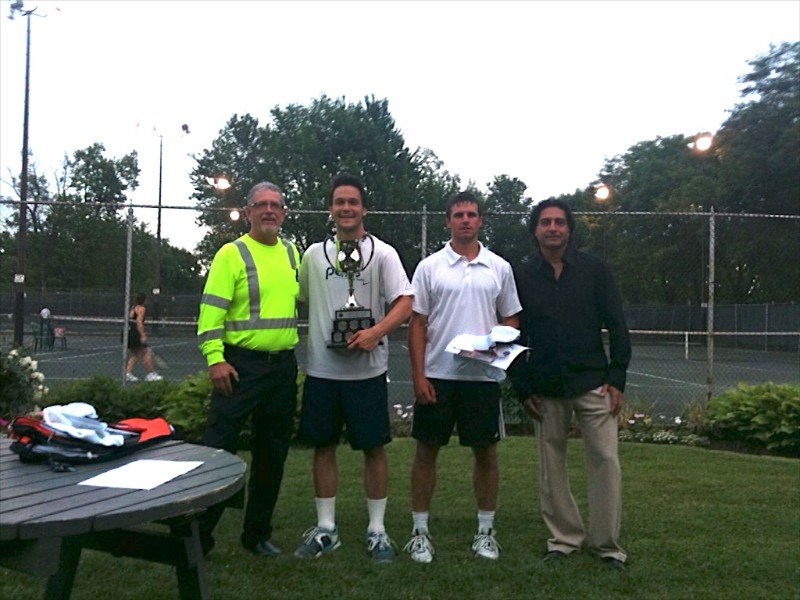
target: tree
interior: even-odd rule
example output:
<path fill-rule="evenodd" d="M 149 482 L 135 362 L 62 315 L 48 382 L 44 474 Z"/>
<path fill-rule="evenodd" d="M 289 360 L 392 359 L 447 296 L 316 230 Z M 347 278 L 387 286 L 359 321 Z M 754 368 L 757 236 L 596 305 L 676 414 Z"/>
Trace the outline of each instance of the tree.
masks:
<path fill-rule="evenodd" d="M 651 302 L 698 305 L 704 301 L 706 286 L 703 266 L 707 251 L 707 221 L 700 218 L 690 218 L 676 213 L 705 211 L 717 203 L 718 160 L 714 154 L 702 153 L 690 149 L 692 138 L 680 135 L 636 143 L 623 155 L 607 160 L 598 179 L 614 191 L 608 200 L 600 202 L 593 198 L 593 187 L 577 194 L 581 205 L 586 211 L 599 213 L 579 218 L 588 249 L 614 263 L 622 292 L 627 301 L 640 303 Z M 615 212 L 658 212 L 658 217 L 601 215 Z M 686 277 L 687 271 L 699 274 L 695 277 Z"/>
<path fill-rule="evenodd" d="M 718 208 L 733 212 L 785 214 L 800 214 L 800 180 L 797 175 L 800 170 L 800 42 L 770 46 L 770 51 L 749 61 L 753 71 L 739 79 L 744 85 L 740 96 L 746 100 L 737 104 L 715 137 L 722 169 L 721 202 Z"/>
<path fill-rule="evenodd" d="M 504 174 L 496 177 L 489 185 L 489 190 L 486 199 L 486 213 L 482 230 L 482 238 L 486 246 L 510 262 L 515 263 L 530 255 L 533 247 L 533 241 L 527 230 L 527 223 L 532 201 L 524 196 L 527 185 L 520 180 Z"/>
<path fill-rule="evenodd" d="M 770 51 L 749 61 L 752 71 L 739 79 L 744 84 L 741 95 L 745 102 L 738 103 L 715 137 L 720 161 L 720 211 L 786 215 L 800 215 L 800 56 L 800 41 L 770 47 Z M 796 301 L 800 282 L 800 273 L 794 261 L 780 258 L 800 256 L 800 221 L 754 220 L 747 236 L 742 236 L 735 219 L 728 219 L 720 229 L 720 259 L 726 267 L 720 274 L 721 290 L 736 290 L 733 297 L 722 295 L 725 300 L 742 302 L 783 301 Z"/>
<path fill-rule="evenodd" d="M 293 104 L 284 108 L 276 107 L 271 110 L 271 123 L 262 128 L 251 115 L 233 116 L 209 149 L 196 158 L 197 166 L 192 173 L 196 198 L 202 211 L 197 223 L 207 226 L 210 231 L 199 247 L 203 261 L 208 262 L 222 243 L 231 240 L 242 231 L 241 225 L 232 226 L 226 219 L 227 208 L 244 206 L 246 192 L 257 182 L 267 180 L 279 185 L 286 196 L 289 209 L 283 228 L 284 234 L 295 241 L 301 251 L 331 233 L 327 216 L 327 198 L 329 182 L 334 175 L 342 171 L 348 171 L 363 178 L 371 200 L 368 228 L 371 232 L 396 246 L 407 269 L 411 269 L 419 259 L 419 226 L 407 219 L 381 215 L 380 210 L 419 210 L 424 205 L 440 205 L 447 191 L 458 181 L 444 170 L 432 152 L 422 150 L 410 151 L 388 110 L 388 101 L 368 97 L 358 103 L 349 103 L 342 99 L 333 100 L 324 95 L 307 106 Z M 232 189 L 218 194 L 204 179 L 218 174 L 231 178 Z"/>
<path fill-rule="evenodd" d="M 66 156 L 57 178 L 58 190 L 55 196 L 50 193 L 48 179 L 36 173 L 36 163 L 32 161 L 29 168 L 28 222 L 26 252 L 27 264 L 27 282 L 45 292 L 49 289 L 87 289 L 117 291 L 124 289 L 127 241 L 127 221 L 118 214 L 129 190 L 136 188 L 138 171 L 135 152 L 118 159 L 103 156 L 104 146 L 96 142 L 88 148 L 74 152 L 72 160 Z M 199 291 L 199 265 L 191 253 L 171 247 L 162 239 L 162 287 L 171 292 Z M 133 238 L 132 283 L 134 289 L 151 289 L 154 285 L 155 240 L 142 223 L 134 223 Z M 12 273 L 16 250 L 17 215 L 13 213 L 4 224 L 8 230 L 0 233 L 1 271 Z M 12 178 L 15 188 L 19 182 Z"/>
<path fill-rule="evenodd" d="M 93 211 L 96 216 L 114 218 L 119 205 L 126 201 L 126 190 L 136 190 L 140 171 L 135 150 L 119 159 L 109 159 L 104 156 L 105 148 L 102 143 L 95 143 L 84 149 L 75 151 L 72 161 L 68 161 L 67 166 L 71 171 L 69 175 L 69 188 L 73 193 L 71 197 L 85 203 L 95 204 Z"/>

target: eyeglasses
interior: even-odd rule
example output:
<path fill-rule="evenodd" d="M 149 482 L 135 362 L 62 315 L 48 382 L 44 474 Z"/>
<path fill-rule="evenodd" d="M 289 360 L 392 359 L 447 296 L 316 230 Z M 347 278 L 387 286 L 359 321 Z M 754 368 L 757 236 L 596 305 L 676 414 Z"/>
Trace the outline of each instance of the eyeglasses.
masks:
<path fill-rule="evenodd" d="M 257 211 L 269 209 L 274 211 L 278 211 L 283 209 L 286 207 L 283 204 L 275 201 L 260 201 L 248 205 L 248 208 L 252 209 Z"/>

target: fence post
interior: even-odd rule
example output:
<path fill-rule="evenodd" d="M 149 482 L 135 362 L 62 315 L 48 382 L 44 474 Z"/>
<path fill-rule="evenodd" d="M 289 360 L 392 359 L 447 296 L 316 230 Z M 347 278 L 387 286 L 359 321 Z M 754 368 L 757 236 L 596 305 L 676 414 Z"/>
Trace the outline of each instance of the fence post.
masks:
<path fill-rule="evenodd" d="M 427 242 L 427 205 L 425 204 L 422 208 L 421 240 L 421 254 L 420 258 L 421 260 L 425 258 L 427 254 L 426 250 Z"/>
<path fill-rule="evenodd" d="M 133 211 L 133 207 L 129 207 L 128 211 L 127 226 L 126 255 L 125 289 L 124 298 L 124 309 L 122 331 L 122 345 L 121 349 L 122 357 L 122 367 L 121 380 L 125 386 L 125 381 L 127 357 L 128 329 L 127 323 L 130 306 L 131 288 L 132 245 L 132 235 L 134 218 Z"/>
<path fill-rule="evenodd" d="M 707 361 L 706 368 L 707 390 L 707 402 L 713 397 L 714 371 L 714 321 L 715 267 L 715 220 L 714 209 L 712 205 L 710 212 L 709 219 L 709 251 L 708 262 L 709 266 L 708 289 L 707 330 Z"/>

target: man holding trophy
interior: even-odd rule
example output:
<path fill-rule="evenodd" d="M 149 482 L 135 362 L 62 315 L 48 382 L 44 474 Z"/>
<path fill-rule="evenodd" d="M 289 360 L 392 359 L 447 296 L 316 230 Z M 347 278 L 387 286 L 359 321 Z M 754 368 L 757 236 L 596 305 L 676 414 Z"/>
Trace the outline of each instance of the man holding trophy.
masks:
<path fill-rule="evenodd" d="M 411 313 L 411 286 L 398 254 L 393 247 L 366 232 L 363 221 L 369 202 L 363 183 L 356 176 L 341 174 L 333 178 L 328 200 L 330 215 L 335 225 L 335 237 L 312 245 L 305 253 L 301 266 L 299 301 L 307 303 L 309 311 L 309 332 L 300 428 L 300 438 L 314 447 L 312 472 L 316 499 L 317 524 L 304 533 L 304 540 L 294 553 L 299 558 L 318 557 L 339 547 L 340 543 L 335 517 L 335 504 L 338 482 L 336 451 L 344 428 L 351 447 L 364 453 L 364 481 L 369 518 L 366 542 L 367 553 L 377 562 L 391 562 L 397 554 L 384 526 L 388 483 L 388 466 L 384 446 L 391 441 L 387 391 L 388 334 L 407 320 Z"/>

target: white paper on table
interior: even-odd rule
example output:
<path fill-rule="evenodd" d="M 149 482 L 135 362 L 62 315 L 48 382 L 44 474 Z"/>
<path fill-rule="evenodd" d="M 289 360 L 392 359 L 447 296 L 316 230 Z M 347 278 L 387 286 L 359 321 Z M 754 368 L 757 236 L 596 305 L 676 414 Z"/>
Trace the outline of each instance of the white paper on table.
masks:
<path fill-rule="evenodd" d="M 514 359 L 522 352 L 529 348 L 515 343 L 501 344 L 497 344 L 489 350 L 485 351 L 475 350 L 473 344 L 474 338 L 482 338 L 486 337 L 467 334 L 459 334 L 446 346 L 446 351 L 469 359 L 477 360 L 486 364 L 505 370 L 512 364 Z"/>
<path fill-rule="evenodd" d="M 79 485 L 86 485 L 103 487 L 150 490 L 192 470 L 202 465 L 204 461 L 184 461 L 152 460 L 146 459 L 136 461 L 115 469 L 110 470 L 79 483 Z"/>

